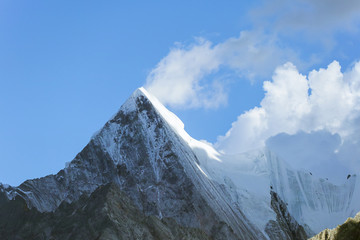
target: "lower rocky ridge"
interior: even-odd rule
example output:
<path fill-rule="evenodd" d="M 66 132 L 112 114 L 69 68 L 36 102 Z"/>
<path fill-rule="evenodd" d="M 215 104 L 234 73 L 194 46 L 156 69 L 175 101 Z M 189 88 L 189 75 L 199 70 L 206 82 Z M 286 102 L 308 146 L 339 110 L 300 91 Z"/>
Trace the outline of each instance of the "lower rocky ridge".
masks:
<path fill-rule="evenodd" d="M 333 229 L 326 229 L 310 239 L 311 240 L 360 240 L 360 212 L 353 218 L 348 218 L 345 223 Z"/>
<path fill-rule="evenodd" d="M 14 200 L 8 200 L 0 193 L 0 201 L 3 201 L 0 210 L 0 239 L 7 240 L 37 239 L 42 240 L 69 239 L 98 239 L 96 240 L 122 239 L 211 239 L 204 231 L 198 229 L 180 226 L 176 221 L 170 218 L 166 218 L 160 219 L 155 216 L 146 216 L 138 210 L 124 192 L 120 191 L 118 186 L 112 183 L 97 188 L 88 198 L 85 194 L 71 204 L 64 202 L 53 212 L 40 212 L 34 208 L 29 209 L 26 203 L 22 198 L 17 196 Z M 225 222 L 217 226 L 219 229 L 225 226 Z"/>
<path fill-rule="evenodd" d="M 307 239 L 307 235 L 304 228 L 300 225 L 298 223 L 289 213 L 287 209 L 286 204 L 279 198 L 278 194 L 271 190 L 271 206 L 276 214 L 276 221 L 270 220 L 267 224 L 265 230 L 271 239 L 279 239 L 303 240 Z"/>

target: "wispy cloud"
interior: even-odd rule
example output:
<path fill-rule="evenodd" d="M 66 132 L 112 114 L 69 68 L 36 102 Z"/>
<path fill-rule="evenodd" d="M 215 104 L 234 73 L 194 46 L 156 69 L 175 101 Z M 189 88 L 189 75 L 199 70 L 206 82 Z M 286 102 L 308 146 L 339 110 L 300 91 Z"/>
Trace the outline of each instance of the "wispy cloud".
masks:
<path fill-rule="evenodd" d="M 191 108 L 196 107 L 217 107 L 225 102 L 226 97 L 224 92 L 215 88 L 214 84 L 201 82 L 203 77 L 217 70 L 221 64 L 220 59 L 216 56 L 216 52 L 210 42 L 199 38 L 196 43 L 190 46 L 185 47 L 179 46 L 172 49 L 167 56 L 163 58 L 147 77 L 146 88 L 160 100 L 164 104 L 176 107 L 187 107 Z"/>
<path fill-rule="evenodd" d="M 150 92 L 156 96 L 165 104 L 174 107 L 197 108 L 195 107 L 215 108 L 226 103 L 227 93 L 224 89 L 226 83 L 211 78 L 211 74 L 215 73 L 223 67 L 235 72 L 239 77 L 243 77 L 252 80 L 256 78 L 264 78 L 270 74 L 276 66 L 282 63 L 287 59 L 297 61 L 296 54 L 289 49 L 280 47 L 275 37 L 258 32 L 249 32 L 243 31 L 238 38 L 231 38 L 219 44 L 213 44 L 209 41 L 200 38 L 196 43 L 190 46 L 179 46 L 172 49 L 166 57 L 162 59 L 154 69 L 150 73 L 147 78 L 146 87 Z"/>
<path fill-rule="evenodd" d="M 258 28 L 263 26 L 270 27 L 274 31 L 291 32 L 300 30 L 312 34 L 316 33 L 321 35 L 342 29 L 354 29 L 359 22 L 360 18 L 359 12 L 360 10 L 360 2 L 356 0 L 318 0 L 314 1 L 310 0 L 277 0 L 273 1 L 264 1 L 263 5 L 256 8 L 251 12 L 251 16 Z"/>
<path fill-rule="evenodd" d="M 241 31 L 239 37 L 230 38 L 222 42 L 214 44 L 207 40 L 199 38 L 192 44 L 188 46 L 176 46 L 172 48 L 167 56 L 163 58 L 147 77 L 146 88 L 155 95 L 165 104 L 173 107 L 188 108 L 216 108 L 227 103 L 227 93 L 224 82 L 213 79 L 211 75 L 224 68 L 235 72 L 240 79 L 245 78 L 251 81 L 269 78 L 276 67 L 289 61 L 295 63 L 300 69 L 304 70 L 321 61 L 320 55 L 330 51 L 337 44 L 333 35 L 340 31 L 344 32 L 357 31 L 360 18 L 360 2 L 355 0 L 319 0 L 315 1 L 307 0 L 276 0 L 271 2 L 265 1 L 251 12 L 246 20 L 253 23 L 249 30 Z M 316 44 L 308 51 L 299 48 L 303 40 Z M 220 90 L 214 86 L 220 86 Z"/>

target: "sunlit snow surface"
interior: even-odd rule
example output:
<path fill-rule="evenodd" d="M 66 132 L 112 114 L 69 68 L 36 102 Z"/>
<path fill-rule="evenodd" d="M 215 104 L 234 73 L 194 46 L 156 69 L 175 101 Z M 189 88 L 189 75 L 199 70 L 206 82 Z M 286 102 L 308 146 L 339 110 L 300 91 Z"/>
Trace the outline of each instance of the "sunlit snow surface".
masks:
<path fill-rule="evenodd" d="M 294 169 L 283 160 L 278 158 L 275 154 L 266 149 L 261 149 L 237 155 L 228 155 L 218 152 L 208 143 L 193 139 L 184 129 L 184 125 L 178 117 L 163 106 L 156 98 L 152 96 L 144 89 L 140 88 L 136 94 L 144 94 L 153 104 L 157 110 L 173 129 L 193 150 L 200 161 L 199 168 L 206 177 L 225 185 L 231 196 L 230 202 L 237 203 L 248 218 L 261 229 L 265 229 L 266 224 L 270 219 L 275 220 L 276 216 L 270 206 L 270 190 L 277 192 L 281 199 L 286 202 L 289 212 L 300 224 L 309 226 L 314 233 L 319 232 L 326 228 L 332 228 L 343 222 L 349 217 L 353 217 L 360 209 L 360 193 L 358 176 L 353 175 L 341 185 L 335 185 L 325 179 L 318 179 L 309 172 Z"/>

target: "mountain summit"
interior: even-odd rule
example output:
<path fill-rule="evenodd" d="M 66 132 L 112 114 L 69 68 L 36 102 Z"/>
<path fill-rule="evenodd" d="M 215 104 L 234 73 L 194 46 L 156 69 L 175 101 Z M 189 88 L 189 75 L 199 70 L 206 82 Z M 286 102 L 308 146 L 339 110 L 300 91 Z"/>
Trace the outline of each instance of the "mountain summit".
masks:
<path fill-rule="evenodd" d="M 139 88 L 129 98 L 115 115 L 92 138 L 82 151 L 62 170 L 55 175 L 51 175 L 38 179 L 27 180 L 18 187 L 0 185 L 0 210 L 12 206 L 20 211 L 16 206 L 23 204 L 36 215 L 39 222 L 43 223 L 51 211 L 59 214 L 55 216 L 68 216 L 64 206 L 70 206 L 69 209 L 83 209 L 78 207 L 86 201 L 94 205 L 96 195 L 105 186 L 112 185 L 111 190 L 115 187 L 126 200 L 121 200 L 113 211 L 116 216 L 122 209 L 132 205 L 137 209 L 140 220 L 145 216 L 155 218 L 152 223 L 153 229 L 145 224 L 143 230 L 148 229 L 162 233 L 168 231 L 166 226 L 172 226 L 172 232 L 161 236 L 180 236 L 191 239 L 196 235 L 200 239 L 305 239 L 316 232 L 322 225 L 313 224 L 312 220 L 318 217 L 327 217 L 326 213 L 329 209 L 336 214 L 349 215 L 349 212 L 360 207 L 354 203 L 354 196 L 360 196 L 354 189 L 358 181 L 355 175 L 342 188 L 311 177 L 300 171 L 292 170 L 288 165 L 266 149 L 234 156 L 228 156 L 218 152 L 208 144 L 191 138 L 184 130 L 184 125 L 178 117 L 167 109 L 154 97 L 143 88 Z M 0 231 L 0 239 L 7 239 L 10 233 L 11 226 L 6 227 L 6 216 L 0 214 L 0 227 L 6 230 Z M 42 239 L 49 239 L 56 236 L 57 232 L 67 230 L 49 228 Z M 121 236 L 123 225 L 114 224 L 120 219 L 110 218 L 109 222 Z M 119 197 L 110 197 L 115 195 L 107 194 L 107 201 L 116 202 Z M 30 223 L 23 221 L 17 228 L 22 229 Z M 52 217 L 50 222 L 56 222 L 60 220 Z M 104 207 L 88 209 L 98 211 Z M 130 239 L 135 236 L 123 234 Z M 80 220 L 84 217 L 79 211 Z M 129 219 L 136 219 L 132 214 Z M 317 193 L 318 200 L 313 196 Z"/>

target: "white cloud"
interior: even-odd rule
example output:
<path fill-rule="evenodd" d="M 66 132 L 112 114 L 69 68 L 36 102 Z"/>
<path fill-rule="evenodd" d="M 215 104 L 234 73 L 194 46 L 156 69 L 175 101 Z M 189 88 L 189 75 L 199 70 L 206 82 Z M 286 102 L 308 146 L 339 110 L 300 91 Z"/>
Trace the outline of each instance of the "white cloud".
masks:
<path fill-rule="evenodd" d="M 353 0 L 275 0 L 273 1 L 264 1 L 252 10 L 249 15 L 255 29 L 261 29 L 265 32 L 270 32 L 282 39 L 283 43 L 297 51 L 301 56 L 315 61 L 320 59 L 333 59 L 335 53 L 337 59 L 342 60 L 352 53 L 346 49 L 356 46 L 359 33 L 360 15 L 360 1 Z M 305 50 L 310 50 L 312 55 L 304 54 Z"/>
<path fill-rule="evenodd" d="M 308 133 L 319 130 L 324 130 L 328 131 L 332 134 L 339 134 L 343 141 L 350 139 L 353 141 L 360 142 L 360 134 L 353 134 L 359 130 L 360 109 L 359 105 L 360 101 L 360 70 L 360 63 L 356 63 L 353 69 L 349 72 L 345 74 L 341 73 L 339 62 L 334 61 L 326 69 L 314 70 L 309 73 L 308 77 L 301 75 L 293 64 L 289 63 L 279 67 L 275 71 L 272 81 L 265 81 L 263 87 L 266 92 L 265 96 L 261 102 L 260 107 L 256 107 L 239 116 L 225 136 L 219 137 L 218 142 L 216 145 L 220 150 L 230 153 L 234 153 L 248 150 L 264 146 L 267 139 L 280 133 L 295 134 L 300 131 Z"/>
<path fill-rule="evenodd" d="M 303 168 L 313 172 L 319 177 L 328 178 L 333 181 L 339 183 L 343 182 L 348 173 L 360 173 L 360 62 L 356 63 L 350 71 L 342 73 L 339 63 L 334 61 L 326 69 L 314 70 L 309 73 L 307 77 L 300 74 L 294 65 L 290 63 L 285 64 L 277 68 L 271 81 L 264 82 L 263 86 L 266 93 L 259 107 L 254 108 L 239 116 L 225 136 L 219 137 L 215 145 L 219 150 L 233 154 L 265 146 L 275 152 L 288 161 L 293 166 L 297 168 Z"/>
<path fill-rule="evenodd" d="M 251 12 L 244 20 L 249 21 L 249 15 L 253 26 L 249 31 L 241 31 L 240 36 L 228 39 L 218 44 L 213 44 L 209 41 L 201 39 L 189 46 L 175 46 L 158 64 L 148 75 L 145 87 L 166 105 L 181 108 L 216 108 L 227 103 L 226 83 L 212 76 L 223 69 L 233 71 L 240 78 L 245 78 L 251 81 L 268 78 L 276 67 L 286 62 L 293 62 L 302 70 L 307 69 L 315 63 L 319 63 L 324 56 L 330 53 L 336 44 L 335 33 L 341 32 L 357 31 L 360 18 L 360 0 L 319 0 L 315 1 L 309 0 L 277 0 L 273 1 L 265 1 Z M 304 39 L 310 41 L 304 45 Z"/>
<path fill-rule="evenodd" d="M 146 88 L 160 100 L 164 104 L 177 107 L 181 106 L 192 107 L 216 107 L 224 102 L 224 92 L 211 86 L 201 85 L 200 80 L 205 76 L 217 70 L 221 62 L 216 56 L 216 54 L 209 41 L 202 40 L 188 48 L 173 48 L 168 55 L 159 62 L 155 69 L 151 71 L 147 79 Z M 204 91 L 205 88 L 208 92 Z"/>
<path fill-rule="evenodd" d="M 264 81 L 264 89 L 266 93 L 264 98 L 261 102 L 261 107 L 256 107 L 246 112 L 238 117 L 237 121 L 233 123 L 231 128 L 224 137 L 220 137 L 217 144 L 218 148 L 224 151 L 233 153 L 234 152 L 244 151 L 257 148 L 262 147 L 267 138 L 281 132 L 294 133 L 299 129 L 299 125 L 303 123 L 297 120 L 310 113 L 310 109 L 308 95 L 308 82 L 305 76 L 300 75 L 294 65 L 290 63 L 286 64 L 276 69 L 272 82 Z"/>
<path fill-rule="evenodd" d="M 256 32 L 247 32 L 243 31 L 238 38 L 231 38 L 214 46 L 211 42 L 200 38 L 198 42 L 188 47 L 176 47 L 172 49 L 167 56 L 163 58 L 147 77 L 146 86 L 147 90 L 156 96 L 162 103 L 173 107 L 192 108 L 200 107 L 211 108 L 215 108 L 226 103 L 227 99 L 227 95 L 224 82 L 216 79 L 211 79 L 211 74 L 217 73 L 222 66 L 236 73 L 240 77 L 245 77 L 249 79 L 269 76 L 274 68 L 285 61 L 284 59 L 290 59 L 296 62 L 296 56 L 292 51 L 279 47 L 275 38 L 271 36 Z"/>
<path fill-rule="evenodd" d="M 352 90 L 348 81 L 341 72 L 340 66 L 338 62 L 334 62 L 329 65 L 327 69 L 321 69 L 318 71 L 312 71 L 309 75 L 309 83 L 312 90 L 312 93 L 310 97 L 312 115 L 308 117 L 308 127 L 310 130 L 315 129 L 315 130 L 323 128 L 330 130 L 332 132 L 338 132 L 345 137 L 347 129 L 343 124 L 348 117 L 354 107 L 355 107 L 354 102 L 357 93 Z"/>
<path fill-rule="evenodd" d="M 278 0 L 274 1 L 264 1 L 263 5 L 253 10 L 252 13 L 253 20 L 262 26 L 265 26 L 271 24 L 273 30 L 282 32 L 283 33 L 302 30 L 310 35 L 316 34 L 319 36 L 324 35 L 324 33 L 329 34 L 335 31 L 346 29 L 347 30 L 354 30 L 360 18 L 360 2 L 356 0 L 290 0 Z"/>

